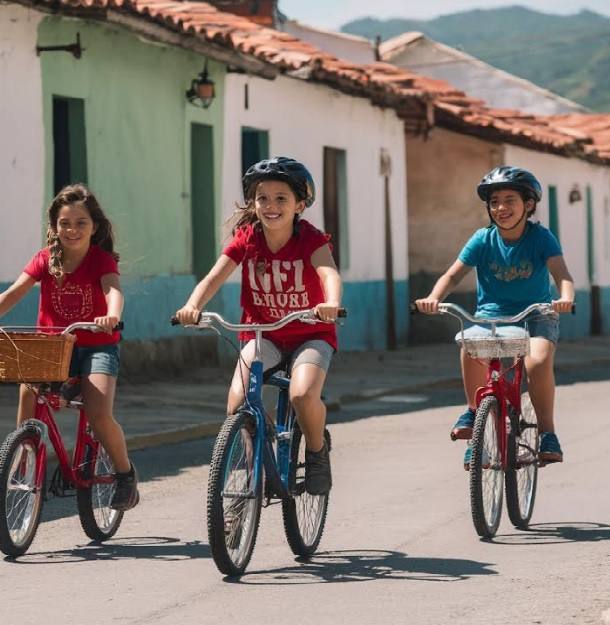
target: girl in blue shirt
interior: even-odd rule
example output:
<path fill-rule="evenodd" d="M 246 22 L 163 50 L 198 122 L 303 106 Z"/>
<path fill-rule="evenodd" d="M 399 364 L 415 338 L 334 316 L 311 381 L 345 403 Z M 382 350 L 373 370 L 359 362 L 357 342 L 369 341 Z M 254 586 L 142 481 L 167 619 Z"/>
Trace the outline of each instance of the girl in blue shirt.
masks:
<path fill-rule="evenodd" d="M 415 301 L 419 311 L 427 313 L 437 313 L 439 304 L 450 294 L 473 267 L 477 270 L 477 317 L 514 316 L 532 303 L 550 302 L 556 313 L 570 312 L 574 299 L 573 281 L 565 263 L 559 242 L 548 229 L 529 220 L 542 196 L 542 187 L 534 175 L 523 169 L 503 166 L 490 171 L 478 184 L 477 193 L 486 204 L 491 223 L 489 227 L 477 231 L 466 244 L 453 264 L 439 279 L 428 297 Z M 530 355 L 525 358 L 530 396 L 536 413 L 540 435 L 539 459 L 542 465 L 564 460 L 561 446 L 555 433 L 553 416 L 555 387 L 553 364 L 559 329 L 558 317 L 535 313 L 526 319 L 530 337 Z M 458 419 L 452 429 L 452 439 L 471 439 L 476 407 L 475 396 L 477 388 L 486 385 L 486 368 L 461 349 L 461 362 L 464 387 L 468 404 L 467 409 Z M 559 299 L 552 300 L 549 272 L 559 292 Z M 465 465 L 469 465 L 469 458 L 465 458 Z"/>

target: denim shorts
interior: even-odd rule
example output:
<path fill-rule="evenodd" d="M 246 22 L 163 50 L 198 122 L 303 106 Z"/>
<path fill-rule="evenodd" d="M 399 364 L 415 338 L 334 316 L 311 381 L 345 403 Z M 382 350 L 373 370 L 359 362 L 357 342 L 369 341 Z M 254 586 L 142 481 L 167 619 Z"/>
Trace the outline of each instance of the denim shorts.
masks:
<path fill-rule="evenodd" d="M 107 345 L 102 345 L 86 347 L 74 346 L 70 367 L 69 377 L 81 376 L 85 377 L 93 373 L 102 373 L 114 377 L 118 377 L 120 360 L 118 344 L 111 344 Z"/>
<path fill-rule="evenodd" d="M 509 325 L 498 325 L 497 328 L 500 334 L 506 336 L 510 336 L 512 332 L 517 332 L 513 328 L 526 328 L 532 338 L 536 337 L 548 340 L 554 344 L 558 343 L 559 333 L 559 316 L 557 313 L 551 314 L 542 314 L 538 312 L 533 312 L 520 322 Z M 472 324 L 468 327 L 465 326 L 464 335 L 465 338 L 473 338 L 491 335 L 490 325 L 476 325 Z M 459 342 L 462 336 L 460 332 L 455 335 L 455 340 Z"/>

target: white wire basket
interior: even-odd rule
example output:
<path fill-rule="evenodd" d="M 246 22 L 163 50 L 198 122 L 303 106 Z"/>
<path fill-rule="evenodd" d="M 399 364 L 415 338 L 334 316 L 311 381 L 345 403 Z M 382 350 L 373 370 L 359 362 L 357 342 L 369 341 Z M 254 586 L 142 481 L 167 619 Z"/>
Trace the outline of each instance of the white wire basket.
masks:
<path fill-rule="evenodd" d="M 524 332 L 522 336 L 516 337 L 490 336 L 486 337 L 464 338 L 459 340 L 465 350 L 471 357 L 480 359 L 509 358 L 522 357 L 528 355 L 530 351 L 530 337 L 528 332 Z"/>

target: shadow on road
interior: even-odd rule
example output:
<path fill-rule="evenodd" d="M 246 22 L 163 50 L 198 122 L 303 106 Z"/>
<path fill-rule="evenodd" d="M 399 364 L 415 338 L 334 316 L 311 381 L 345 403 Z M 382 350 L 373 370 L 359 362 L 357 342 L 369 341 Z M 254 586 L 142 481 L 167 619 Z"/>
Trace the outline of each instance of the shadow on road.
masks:
<path fill-rule="evenodd" d="M 406 553 L 384 550 L 357 550 L 353 551 L 336 551 L 322 552 L 307 560 L 298 559 L 293 566 L 249 572 L 240 578 L 225 578 L 225 582 L 258 585 L 279 585 L 325 583 L 363 582 L 381 579 L 395 579 L 440 582 L 450 582 L 464 580 L 477 575 L 496 575 L 496 571 L 489 568 L 490 564 L 464 559 L 408 557 Z"/>
<path fill-rule="evenodd" d="M 120 560 L 129 559 L 149 559 L 157 561 L 174 561 L 210 557 L 209 545 L 198 541 L 184 542 L 177 538 L 169 537 L 124 537 L 100 543 L 94 542 L 70 549 L 45 552 L 31 552 L 17 559 L 9 558 L 4 558 L 5 562 L 10 562 L 14 564 L 49 564 Z"/>
<path fill-rule="evenodd" d="M 563 523 L 552 523 L 534 524 L 527 530 L 515 534 L 497 535 L 491 542 L 508 545 L 528 545 L 557 544 L 577 542 L 596 542 L 610 540 L 610 525 L 592 522 L 565 522 Z"/>

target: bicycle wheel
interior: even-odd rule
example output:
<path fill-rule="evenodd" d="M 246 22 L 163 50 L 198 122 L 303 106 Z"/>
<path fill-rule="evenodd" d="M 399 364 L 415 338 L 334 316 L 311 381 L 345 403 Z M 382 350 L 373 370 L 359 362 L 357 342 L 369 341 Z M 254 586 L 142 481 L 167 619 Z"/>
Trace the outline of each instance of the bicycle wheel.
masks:
<path fill-rule="evenodd" d="M 257 484 L 253 484 L 255 417 L 243 411 L 227 417 L 216 439 L 210 466 L 207 506 L 208 537 L 211 553 L 219 571 L 227 575 L 234 576 L 241 575 L 245 570 L 250 560 L 254 548 L 259 524 L 262 501 L 262 478 Z"/>
<path fill-rule="evenodd" d="M 41 487 L 36 486 L 36 477 L 39 471 L 37 453 L 40 442 L 40 430 L 34 425 L 25 424 L 6 438 L 0 450 L 0 548 L 7 556 L 19 556 L 26 552 L 33 540 L 39 524 L 44 496 L 46 467 L 42 467 L 43 475 Z"/>
<path fill-rule="evenodd" d="M 526 529 L 532 516 L 536 493 L 538 469 L 537 463 L 538 441 L 538 432 L 536 415 L 529 395 L 526 391 L 521 398 L 521 414 L 519 418 L 519 429 L 515 432 L 511 431 L 508 440 L 508 465 L 505 476 L 507 510 L 511 521 L 516 528 Z"/>
<path fill-rule="evenodd" d="M 81 526 L 87 536 L 95 541 L 104 541 L 115 535 L 122 521 L 124 512 L 112 509 L 110 505 L 115 489 L 115 482 L 101 482 L 97 483 L 94 481 L 89 488 L 78 488 L 77 493 L 77 505 Z M 107 452 L 100 443 L 96 455 L 91 447 L 87 447 L 82 474 L 83 479 L 93 479 L 114 474 L 114 466 Z M 91 460 L 95 454 L 95 461 Z"/>
<path fill-rule="evenodd" d="M 500 522 L 502 506 L 503 488 L 503 478 L 500 453 L 498 442 L 497 427 L 498 403 L 496 397 L 490 396 L 484 398 L 477 411 L 473 430 L 472 447 L 472 455 L 469 475 L 470 479 L 470 489 L 471 509 L 474 526 L 479 536 L 489 538 L 495 535 Z"/>
<path fill-rule="evenodd" d="M 304 487 L 305 473 L 305 440 L 298 425 L 295 424 L 291 443 L 290 476 L 289 486 L 292 496 L 281 501 L 285 534 L 290 548 L 295 555 L 305 557 L 311 556 L 316 550 L 320 542 L 324 530 L 329 499 L 329 495 L 312 495 L 306 492 Z M 325 429 L 324 433 L 329 452 L 332 446 L 329 432 Z"/>

